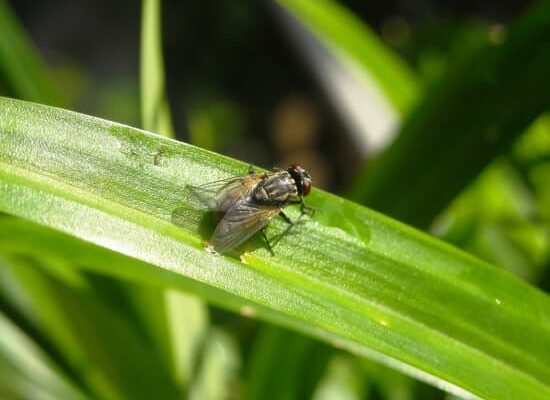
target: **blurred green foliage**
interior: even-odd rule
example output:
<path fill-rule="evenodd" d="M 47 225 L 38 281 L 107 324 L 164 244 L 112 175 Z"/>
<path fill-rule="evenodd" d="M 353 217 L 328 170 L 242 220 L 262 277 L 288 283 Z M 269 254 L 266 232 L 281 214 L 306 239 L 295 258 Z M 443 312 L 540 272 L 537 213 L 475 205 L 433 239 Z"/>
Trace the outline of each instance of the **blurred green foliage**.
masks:
<path fill-rule="evenodd" d="M 52 105 L 63 106 L 62 96 L 51 73 L 44 64 L 10 7 L 6 0 L 0 0 L 0 77 L 7 93 L 23 98 Z"/>
<path fill-rule="evenodd" d="M 352 198 L 399 219 L 425 229 L 437 214 L 494 159 L 508 150 L 515 139 L 540 115 L 550 107 L 550 94 L 546 89 L 549 82 L 550 56 L 550 3 L 543 1 L 535 6 L 512 26 L 506 36 L 493 38 L 489 29 L 485 42 L 449 67 L 448 71 L 426 96 L 405 122 L 398 137 L 386 152 L 360 175 L 352 191 Z"/>
<path fill-rule="evenodd" d="M 537 283 L 544 279 L 550 260 L 550 221 L 548 195 L 548 185 L 550 181 L 550 120 L 547 113 L 536 120 L 516 143 L 511 152 L 494 163 L 482 173 L 470 187 L 456 199 L 451 205 L 434 223 L 433 231 L 447 240 L 497 265 L 501 265 L 526 280 Z"/>
<path fill-rule="evenodd" d="M 279 0 L 337 56 L 344 53 L 374 79 L 403 117 L 399 136 L 377 160 L 367 160 L 352 187 L 353 198 L 409 223 L 426 228 L 436 235 L 545 289 L 550 289 L 550 117 L 543 112 L 549 109 L 550 33 L 550 1 L 533 2 L 527 13 L 511 24 L 476 19 L 436 20 L 412 24 L 394 15 L 375 30 L 343 3 Z M 74 269 L 75 259 L 63 259 L 44 252 L 40 257 L 0 256 L 0 388 L 0 397 L 9 399 L 76 398 L 304 399 L 385 399 L 444 398 L 444 393 L 395 371 L 337 350 L 294 332 L 230 314 L 176 290 L 160 288 Z M 222 1 L 218 10 L 200 4 L 189 7 L 193 12 L 205 7 L 215 18 L 204 25 L 219 33 L 211 49 L 201 41 L 195 54 L 212 80 L 190 79 L 183 96 L 168 86 L 174 109 L 185 111 L 174 121 L 192 142 L 202 147 L 266 160 L 270 140 L 249 132 L 262 126 L 260 119 L 271 120 L 274 106 L 266 98 L 283 98 L 283 88 L 302 92 L 304 87 L 288 89 L 287 83 L 304 80 L 297 62 L 274 66 L 272 76 L 265 76 L 267 64 L 233 44 L 248 41 L 257 47 L 263 37 L 257 26 L 273 16 L 258 12 L 257 5 L 229 5 Z M 0 94 L 55 105 L 64 105 L 136 125 L 139 119 L 137 75 L 115 73 L 97 85 L 85 65 L 62 60 L 49 71 L 5 0 L 0 0 Z M 143 1 L 141 52 L 141 117 L 144 128 L 172 136 L 171 120 L 166 94 L 161 37 L 160 1 Z M 189 41 L 194 41 L 191 12 L 180 27 L 167 26 Z M 252 93 L 252 107 L 236 95 L 235 86 Z M 332 154 L 345 134 L 338 134 L 323 147 Z M 244 76 L 235 75 L 247 62 L 259 72 Z M 226 65 L 202 56 L 221 53 Z M 105 258 L 105 268 L 115 268 L 121 260 Z M 180 89 L 180 76 L 171 77 L 169 67 L 167 80 Z M 257 83 L 271 80 L 271 86 Z"/>

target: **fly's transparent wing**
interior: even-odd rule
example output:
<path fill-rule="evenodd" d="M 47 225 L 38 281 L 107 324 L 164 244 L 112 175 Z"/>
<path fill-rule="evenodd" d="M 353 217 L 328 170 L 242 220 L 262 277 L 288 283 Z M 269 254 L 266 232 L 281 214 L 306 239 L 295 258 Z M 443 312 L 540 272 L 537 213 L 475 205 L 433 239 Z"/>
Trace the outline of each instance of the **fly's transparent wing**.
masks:
<path fill-rule="evenodd" d="M 207 183 L 200 186 L 185 186 L 183 202 L 187 206 L 202 210 L 225 212 L 237 201 L 247 196 L 262 179 L 264 175 L 258 174 L 248 174 L 248 175 L 231 178 Z"/>
<path fill-rule="evenodd" d="M 183 190 L 182 196 L 181 205 L 173 210 L 171 216 L 171 221 L 177 226 L 191 232 L 201 231 L 204 234 L 214 218 L 214 215 L 206 215 L 204 211 L 211 211 L 223 213 L 227 211 L 233 204 L 243 198 L 247 197 L 264 176 L 260 174 L 248 174 L 248 175 L 230 178 L 211 182 L 198 186 L 187 185 Z"/>
<path fill-rule="evenodd" d="M 233 205 L 225 214 L 223 218 L 217 226 L 212 236 L 210 243 L 216 251 L 223 253 L 231 250 L 238 246 L 245 241 L 255 233 L 266 226 L 269 221 L 279 213 L 282 208 L 272 206 L 268 207 L 258 205 L 245 198 Z"/>

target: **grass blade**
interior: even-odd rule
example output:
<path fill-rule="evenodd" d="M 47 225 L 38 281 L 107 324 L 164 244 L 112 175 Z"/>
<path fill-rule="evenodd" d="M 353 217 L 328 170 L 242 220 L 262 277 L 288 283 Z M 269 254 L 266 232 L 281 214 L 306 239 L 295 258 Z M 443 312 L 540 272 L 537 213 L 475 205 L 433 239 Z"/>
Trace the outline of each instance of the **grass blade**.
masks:
<path fill-rule="evenodd" d="M 158 324 L 159 317 L 156 322 L 149 320 L 148 324 L 153 330 L 157 324 L 157 342 L 169 342 L 172 368 L 174 376 L 181 388 L 188 386 L 197 363 L 197 355 L 200 342 L 198 338 L 203 335 L 208 325 L 208 308 L 197 298 L 175 291 L 168 290 L 163 292 L 165 310 L 162 323 L 164 329 L 159 329 Z M 161 0 L 143 0 L 142 7 L 141 69 L 141 111 L 143 127 L 166 137 L 174 137 L 168 101 L 166 97 L 161 31 Z M 137 308 L 143 313 L 147 313 L 149 308 L 146 303 Z M 157 301 L 154 297 L 147 301 Z M 136 300 L 141 295 L 136 293 Z"/>
<path fill-rule="evenodd" d="M 233 310 L 247 304 L 259 317 L 312 335 L 358 354 L 369 356 L 457 393 L 471 393 L 488 399 L 542 399 L 550 397 L 550 301 L 548 296 L 511 275 L 416 230 L 336 196 L 314 190 L 308 198 L 310 204 L 321 209 L 313 221 L 307 220 L 279 241 L 272 258 L 259 237 L 249 242 L 237 253 L 219 257 L 204 251 L 205 238 L 197 226 L 177 227 L 170 222 L 173 210 L 181 205 L 183 187 L 247 172 L 247 165 L 191 146 L 118 124 L 54 108 L 8 99 L 0 99 L 0 210 L 58 230 L 120 254 L 112 253 L 51 232 L 39 239 L 40 229 L 33 227 L 34 239 L 21 222 L 18 232 L 13 223 L 0 228 L 1 251 L 57 251 L 85 266 L 92 250 L 102 257 L 120 257 L 119 261 L 94 262 L 105 273 L 185 287 Z M 282 233 L 286 227 L 282 221 L 273 221 L 267 235 Z M 299 210 L 289 209 L 290 216 L 296 216 Z"/>
<path fill-rule="evenodd" d="M 143 0 L 142 4 L 141 63 L 141 105 L 142 125 L 145 129 L 156 132 L 168 137 L 174 137 L 169 107 L 165 97 L 164 74 L 161 33 L 160 0 Z"/>
<path fill-rule="evenodd" d="M 289 10 L 310 29 L 332 48 L 344 53 L 356 62 L 375 79 L 395 108 L 402 114 L 406 113 L 417 98 L 418 86 L 413 73 L 399 56 L 393 53 L 371 29 L 344 7 L 334 0 L 320 0 L 313 2 L 305 0 L 278 0 L 279 3 Z"/>

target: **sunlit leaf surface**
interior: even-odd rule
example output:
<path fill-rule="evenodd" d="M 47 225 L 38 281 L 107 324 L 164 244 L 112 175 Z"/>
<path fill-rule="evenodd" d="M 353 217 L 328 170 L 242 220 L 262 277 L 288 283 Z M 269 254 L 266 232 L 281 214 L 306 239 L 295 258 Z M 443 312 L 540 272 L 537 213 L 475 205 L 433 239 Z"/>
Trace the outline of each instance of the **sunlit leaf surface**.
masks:
<path fill-rule="evenodd" d="M 296 329 L 358 354 L 369 356 L 450 390 L 493 399 L 542 399 L 550 397 L 550 303 L 548 296 L 500 270 L 420 232 L 344 199 L 316 190 L 307 199 L 319 212 L 279 239 L 272 257 L 258 236 L 233 253 L 224 256 L 211 254 L 204 249 L 212 227 L 199 221 L 176 225 L 172 223 L 174 210 L 181 206 L 185 184 L 195 185 L 246 172 L 247 165 L 197 148 L 118 124 L 54 108 L 4 98 L 0 100 L 0 210 L 39 224 L 35 225 L 5 217 L 0 224 L 0 249 L 7 254 L 47 254 L 69 260 L 68 265 L 79 265 L 109 274 L 161 285 L 185 288 L 205 297 L 214 303 Z M 267 235 L 273 238 L 286 229 L 283 221 L 273 221 Z M 288 210 L 294 218 L 299 210 Z M 39 225 L 65 233 L 57 233 Z"/>

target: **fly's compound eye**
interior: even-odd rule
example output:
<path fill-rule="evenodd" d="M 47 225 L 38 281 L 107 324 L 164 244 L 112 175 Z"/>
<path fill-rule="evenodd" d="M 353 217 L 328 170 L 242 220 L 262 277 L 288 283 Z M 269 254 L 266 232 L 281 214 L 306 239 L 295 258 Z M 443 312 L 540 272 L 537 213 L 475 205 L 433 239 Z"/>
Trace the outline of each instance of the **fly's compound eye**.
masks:
<path fill-rule="evenodd" d="M 291 164 L 287 170 L 293 178 L 296 183 L 298 191 L 301 196 L 307 196 L 311 189 L 311 179 L 309 174 L 301 165 L 297 164 Z"/>
<path fill-rule="evenodd" d="M 302 181 L 302 194 L 303 196 L 307 196 L 310 192 L 311 188 L 311 178 L 310 180 L 309 176 L 303 176 Z"/>

